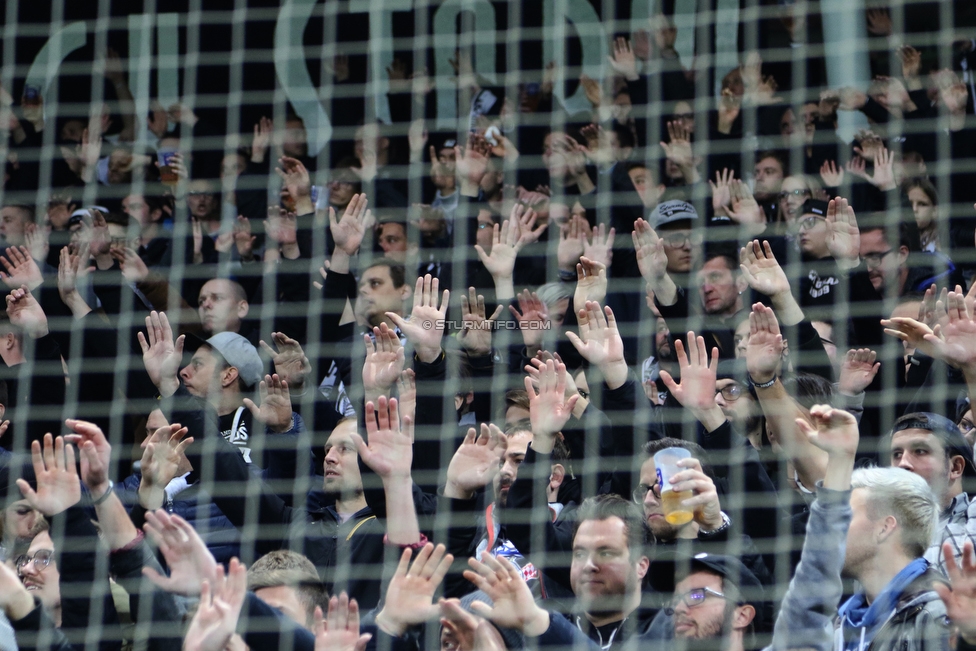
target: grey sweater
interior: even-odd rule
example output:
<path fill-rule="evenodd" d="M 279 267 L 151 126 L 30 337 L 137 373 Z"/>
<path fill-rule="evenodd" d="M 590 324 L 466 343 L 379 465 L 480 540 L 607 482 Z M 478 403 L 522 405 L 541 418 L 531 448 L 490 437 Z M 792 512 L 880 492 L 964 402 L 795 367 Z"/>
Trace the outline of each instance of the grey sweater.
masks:
<path fill-rule="evenodd" d="M 774 628 L 772 644 L 763 651 L 784 651 L 788 649 L 806 648 L 821 651 L 832 651 L 834 644 L 834 620 L 842 592 L 841 572 L 846 552 L 846 538 L 852 515 L 849 502 L 851 493 L 819 488 L 816 500 L 811 506 L 801 558 L 782 603 Z"/>

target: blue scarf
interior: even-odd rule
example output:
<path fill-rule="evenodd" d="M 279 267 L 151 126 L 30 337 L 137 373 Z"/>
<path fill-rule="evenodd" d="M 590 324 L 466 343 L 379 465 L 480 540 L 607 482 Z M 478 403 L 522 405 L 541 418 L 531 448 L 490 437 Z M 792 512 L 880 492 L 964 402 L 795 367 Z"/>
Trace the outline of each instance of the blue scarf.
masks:
<path fill-rule="evenodd" d="M 910 563 L 893 578 L 877 597 L 872 604 L 868 605 L 863 592 L 856 594 L 840 607 L 838 613 L 841 617 L 844 636 L 844 651 L 864 650 L 869 646 L 880 629 L 891 615 L 903 591 L 918 577 L 925 573 L 929 566 L 928 562 L 921 557 Z"/>

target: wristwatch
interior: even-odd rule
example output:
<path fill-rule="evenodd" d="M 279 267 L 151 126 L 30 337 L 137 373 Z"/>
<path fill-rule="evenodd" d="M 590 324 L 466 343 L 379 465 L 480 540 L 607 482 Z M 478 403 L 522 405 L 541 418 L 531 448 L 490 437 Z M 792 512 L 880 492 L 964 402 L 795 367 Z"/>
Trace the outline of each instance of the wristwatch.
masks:
<path fill-rule="evenodd" d="M 699 535 L 709 536 L 717 534 L 726 530 L 731 526 L 731 521 L 728 515 L 723 511 L 721 513 L 722 520 L 722 524 L 718 528 L 709 531 L 699 528 Z"/>

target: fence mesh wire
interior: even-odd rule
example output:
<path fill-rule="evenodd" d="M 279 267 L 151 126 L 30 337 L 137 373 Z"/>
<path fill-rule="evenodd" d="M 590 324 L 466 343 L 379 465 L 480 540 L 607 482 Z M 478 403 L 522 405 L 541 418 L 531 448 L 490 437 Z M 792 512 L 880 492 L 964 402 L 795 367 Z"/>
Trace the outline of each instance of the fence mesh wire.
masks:
<path fill-rule="evenodd" d="M 8 559 L 39 548 L 31 520 L 17 518 L 19 476 L 30 475 L 29 445 L 73 417 L 98 424 L 111 444 L 114 488 L 138 527 L 145 519 L 145 438 L 167 421 L 188 424 L 195 439 L 158 506 L 187 518 L 221 564 L 236 556 L 249 565 L 276 548 L 308 555 L 329 594 L 350 590 L 366 611 L 378 605 L 399 549 L 383 542 L 392 502 L 376 472 L 355 456 L 354 431 L 365 435 L 365 401 L 409 393 L 408 385 L 364 388 L 363 360 L 387 311 L 409 316 L 426 273 L 451 293 L 440 354 L 430 355 L 420 334 L 400 329 L 417 393 L 412 475 L 421 531 L 433 542 L 455 543 L 452 596 L 472 590 L 458 575 L 465 557 L 487 549 L 515 557 L 552 606 L 573 613 L 573 518 L 583 499 L 608 492 L 630 497 L 646 479 L 646 444 L 669 436 L 692 444 L 713 479 L 733 533 L 684 544 L 651 525 L 640 614 L 649 617 L 670 600 L 676 573 L 670 552 L 726 554 L 744 559 L 764 585 L 756 648 L 765 642 L 799 556 L 813 475 L 782 446 L 784 415 L 825 402 L 859 413 L 859 463 L 890 463 L 889 429 L 906 412 L 934 412 L 973 429 L 964 370 L 883 332 L 880 320 L 898 316 L 939 324 L 941 289 L 971 286 L 974 257 L 976 4 L 963 1 L 715 0 L 367 1 L 8 2 L 4 6 L 0 109 L 6 174 L 0 196 L 7 287 L 27 285 L 47 319 L 39 321 L 14 298 L 0 323 L 6 460 L 3 548 Z M 151 585 L 115 575 L 112 597 L 136 627 L 118 626 L 109 594 L 110 558 L 69 512 L 50 520 L 67 632 L 76 648 L 181 644 L 183 622 L 163 631 Z M 567 422 L 550 464 L 533 455 L 519 476 L 521 508 L 504 509 L 504 494 L 543 415 L 528 410 L 523 370 L 539 350 L 557 355 L 588 405 Z M 719 349 L 717 400 L 732 429 L 711 428 L 669 393 L 660 372 L 679 378 L 676 344 L 691 330 Z M 464 500 L 446 498 L 447 470 L 468 428 L 491 421 L 509 434 L 500 476 Z M 750 309 L 757 301 L 773 306 L 787 342 L 781 369 L 789 404 L 759 403 L 746 367 Z M 587 297 L 613 309 L 629 374 L 621 387 L 569 341 Z M 166 312 L 174 334 L 186 336 L 177 396 L 149 376 L 138 334 L 151 329 L 150 312 Z M 791 291 L 768 297 L 738 268 L 753 240 L 768 241 Z M 265 425 L 242 402 L 274 403 L 257 384 L 274 371 L 290 377 L 291 423 Z M 359 191 L 367 196 L 374 223 L 349 261 L 336 220 Z M 664 238 L 670 286 L 650 272 L 630 237 L 642 218 Z M 460 330 L 469 286 L 484 299 L 487 317 L 500 308 L 489 344 L 476 347 Z M 513 272 L 492 274 L 514 206 L 537 216 L 519 231 Z M 860 236 L 844 238 L 826 212 L 834 196 L 849 200 Z M 871 349 L 881 365 L 876 374 L 843 369 L 850 349 Z M 605 264 L 607 284 L 583 282 L 580 256 Z M 300 343 L 304 369 L 274 332 Z M 423 644 L 446 648 L 435 623 Z"/>

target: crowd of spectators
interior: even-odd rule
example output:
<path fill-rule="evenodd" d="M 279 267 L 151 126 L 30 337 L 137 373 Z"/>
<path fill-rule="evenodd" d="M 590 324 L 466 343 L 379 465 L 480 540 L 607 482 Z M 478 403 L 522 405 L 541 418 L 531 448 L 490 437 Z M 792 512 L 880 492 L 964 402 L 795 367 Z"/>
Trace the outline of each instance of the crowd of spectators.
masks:
<path fill-rule="evenodd" d="M 80 118 L 58 111 L 36 92 L 0 96 L 7 156 L 0 214 L 0 279 L 9 289 L 0 322 L 0 649 L 254 649 L 499 651 L 524 647 L 777 649 L 933 651 L 976 647 L 976 471 L 972 402 L 976 397 L 976 198 L 975 35 L 896 33 L 888 9 L 867 10 L 873 80 L 867 88 L 829 88 L 818 15 L 784 1 L 778 19 L 759 24 L 760 51 L 799 50 L 786 62 L 750 51 L 714 86 L 675 52 L 677 29 L 665 14 L 613 40 L 604 78 L 578 77 L 592 112 L 570 115 L 558 98 L 567 73 L 554 64 L 508 87 L 488 85 L 461 49 L 455 58 L 459 127 L 437 131 L 433 79 L 399 59 L 389 68 L 391 124 L 363 119 L 347 91 L 332 98 L 332 119 L 353 137 L 312 153 L 303 121 L 289 109 L 280 124 L 263 117 L 248 134 L 228 134 L 181 103 L 137 117 L 123 57 L 105 54 L 106 99 Z M 360 84 L 341 55 L 328 67 L 335 86 Z M 847 143 L 839 131 L 847 112 L 868 126 Z M 661 475 L 661 452 L 683 455 L 672 475 Z"/>

